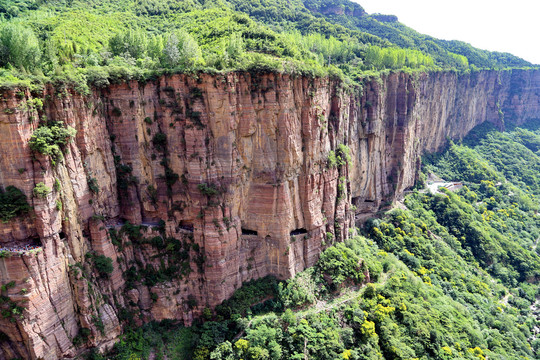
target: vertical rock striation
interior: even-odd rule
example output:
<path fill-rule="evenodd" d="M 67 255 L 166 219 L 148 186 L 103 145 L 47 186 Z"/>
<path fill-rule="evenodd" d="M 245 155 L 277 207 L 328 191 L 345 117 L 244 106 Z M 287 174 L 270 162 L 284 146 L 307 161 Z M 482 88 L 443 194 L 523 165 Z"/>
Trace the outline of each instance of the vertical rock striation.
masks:
<path fill-rule="evenodd" d="M 89 97 L 49 86 L 40 93 L 4 91 L 0 103 L 0 186 L 14 185 L 25 193 L 34 209 L 29 216 L 0 224 L 0 242 L 4 247 L 38 243 L 43 247 L 34 253 L 0 258 L 0 279 L 3 286 L 1 306 L 6 315 L 1 320 L 0 359 L 15 357 L 53 359 L 75 355 L 82 347 L 111 345 L 121 331 L 121 323 L 131 318 L 141 322 L 174 318 L 188 324 L 207 307 L 212 308 L 231 295 L 245 281 L 270 275 L 285 279 L 314 264 L 320 252 L 332 242 L 344 239 L 353 225 L 392 203 L 403 191 L 414 184 L 421 153 L 440 150 L 449 138 L 462 138 L 476 125 L 488 120 L 503 128 L 505 120 L 521 123 L 540 114 L 540 71 L 486 71 L 463 75 L 452 73 L 409 74 L 396 73 L 365 81 L 363 88 L 344 88 L 339 82 L 278 74 L 176 75 L 145 83 L 129 82 L 95 90 Z M 30 152 L 28 142 L 40 119 L 62 121 L 78 131 L 61 160 L 54 166 L 47 156 Z M 44 198 L 33 198 L 33 189 L 40 181 L 54 190 Z M 98 264 L 105 258 L 112 259 L 112 273 Z M 42 108 L 35 100 L 43 99 Z"/>

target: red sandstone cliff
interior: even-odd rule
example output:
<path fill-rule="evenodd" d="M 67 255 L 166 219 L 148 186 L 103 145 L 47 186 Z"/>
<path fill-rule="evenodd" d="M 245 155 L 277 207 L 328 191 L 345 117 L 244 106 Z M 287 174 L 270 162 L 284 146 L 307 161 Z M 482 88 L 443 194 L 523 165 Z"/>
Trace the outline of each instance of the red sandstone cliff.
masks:
<path fill-rule="evenodd" d="M 0 284 L 15 283 L 3 292 L 5 308 L 14 303 L 25 309 L 22 316 L 16 314 L 1 319 L 0 360 L 13 357 L 55 359 L 76 354 L 81 347 L 110 345 L 120 333 L 124 313 L 133 313 L 138 322 L 174 318 L 189 324 L 205 307 L 214 307 L 233 293 L 244 281 L 271 274 L 284 279 L 314 264 L 321 250 L 332 241 L 344 239 L 357 218 L 364 219 L 390 203 L 414 182 L 421 153 L 440 149 L 448 138 L 461 138 L 482 121 L 491 121 L 502 126 L 500 111 L 519 124 L 540 114 L 540 71 L 488 72 L 463 75 L 440 73 L 413 75 L 398 73 L 365 82 L 363 89 L 345 89 L 333 81 L 274 74 L 259 75 L 239 74 L 164 77 L 155 82 L 114 85 L 84 97 L 72 92 L 48 87 L 41 93 L 10 91 L 0 95 L 0 186 L 14 185 L 24 191 L 34 209 L 30 216 L 0 224 L 0 244 L 23 244 L 37 240 L 44 246 L 37 254 L 0 258 Z M 78 131 L 63 159 L 54 167 L 48 157 L 30 152 L 28 142 L 40 119 L 46 117 L 74 127 Z M 100 276 L 88 254 L 105 255 L 113 260 L 114 271 L 107 277 Z M 329 167 L 329 151 L 338 152 L 340 143 L 350 148 L 350 162 Z M 61 185 L 44 199 L 32 198 L 32 190 L 39 181 L 54 189 L 56 181 Z M 120 231 L 125 222 L 144 226 L 126 231 Z M 43 109 L 32 105 L 32 98 L 44 99 Z M 90 190 L 88 179 L 95 179 L 99 192 Z"/>

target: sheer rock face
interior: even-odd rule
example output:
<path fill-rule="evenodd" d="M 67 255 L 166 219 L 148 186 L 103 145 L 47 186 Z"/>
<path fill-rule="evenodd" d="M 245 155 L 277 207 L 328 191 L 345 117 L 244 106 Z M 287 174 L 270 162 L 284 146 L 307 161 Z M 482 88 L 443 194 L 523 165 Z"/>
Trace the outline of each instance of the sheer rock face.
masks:
<path fill-rule="evenodd" d="M 131 318 L 137 325 L 151 320 L 178 319 L 189 325 L 206 307 L 213 308 L 233 293 L 245 281 L 271 275 L 285 279 L 314 264 L 323 248 L 346 237 L 356 220 L 363 220 L 387 205 L 414 183 L 421 153 L 439 150 L 449 138 L 462 138 L 475 126 L 487 120 L 503 126 L 503 115 L 519 124 L 540 114 L 540 71 L 493 72 L 489 71 L 463 75 L 440 73 L 412 75 L 397 73 L 364 82 L 363 89 L 344 89 L 334 81 L 271 74 L 253 76 L 243 73 L 193 77 L 177 75 L 144 84 L 131 82 L 94 91 L 89 97 L 48 87 L 41 94 L 5 90 L 0 97 L 0 186 L 14 185 L 25 193 L 34 209 L 30 216 L 0 224 L 1 246 L 40 242 L 43 249 L 35 254 L 0 258 L 0 283 L 13 283 L 1 294 L 10 301 L 0 305 L 4 310 L 13 302 L 26 310 L 1 319 L 0 359 L 15 357 L 53 359 L 71 356 L 86 346 L 109 347 L 121 332 L 122 321 Z M 75 127 L 77 134 L 65 151 L 64 159 L 53 165 L 47 156 L 32 153 L 27 142 L 44 117 Z M 109 274 L 98 271 L 94 263 L 100 254 L 112 259 L 113 271 Z M 350 161 L 344 156 L 334 167 L 328 160 L 331 151 L 338 155 L 340 143 L 349 147 Z M 53 190 L 45 199 L 32 198 L 33 187 L 42 181 Z M 117 231 L 127 222 L 143 226 L 140 235 Z M 32 99 L 43 98 L 42 109 Z"/>

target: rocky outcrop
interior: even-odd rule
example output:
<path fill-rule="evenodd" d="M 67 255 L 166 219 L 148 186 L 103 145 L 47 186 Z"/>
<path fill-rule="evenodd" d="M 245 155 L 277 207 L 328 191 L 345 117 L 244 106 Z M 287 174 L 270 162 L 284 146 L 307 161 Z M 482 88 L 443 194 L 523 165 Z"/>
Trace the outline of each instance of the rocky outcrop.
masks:
<path fill-rule="evenodd" d="M 2 285 L 0 359 L 13 357 L 55 359 L 76 354 L 82 347 L 111 345 L 126 321 L 142 322 L 174 318 L 189 324 L 207 307 L 212 308 L 228 297 L 245 281 L 270 275 L 285 279 L 314 264 L 320 252 L 332 242 L 344 239 L 355 224 L 382 209 L 414 183 L 421 153 L 439 150 L 449 138 L 462 138 L 477 124 L 488 120 L 502 127 L 505 121 L 523 122 L 540 114 L 540 71 L 488 71 L 462 75 L 451 73 L 410 74 L 395 73 L 374 79 L 366 79 L 362 87 L 346 87 L 337 81 L 276 74 L 176 75 L 145 83 L 129 82 L 95 90 L 87 96 L 49 86 L 37 93 L 16 90 L 3 92 L 0 105 L 0 185 L 14 185 L 26 194 L 34 209 L 29 216 L 0 224 L 1 244 L 41 243 L 41 251 L 0 258 L 0 278 Z M 59 162 L 54 166 L 48 157 L 31 152 L 28 143 L 33 132 L 44 119 L 62 121 L 78 131 Z M 33 187 L 41 181 L 53 190 L 44 198 L 33 198 Z"/>

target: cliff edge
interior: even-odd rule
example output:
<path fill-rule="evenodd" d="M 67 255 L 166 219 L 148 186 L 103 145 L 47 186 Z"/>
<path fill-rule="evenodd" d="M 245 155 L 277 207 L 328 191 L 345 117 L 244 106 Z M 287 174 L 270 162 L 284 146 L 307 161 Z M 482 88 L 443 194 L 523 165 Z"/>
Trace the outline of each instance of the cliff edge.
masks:
<path fill-rule="evenodd" d="M 421 74 L 394 73 L 365 81 L 363 88 L 348 88 L 336 81 L 278 74 L 176 75 L 145 83 L 130 82 L 94 90 L 90 96 L 81 96 L 70 89 L 48 86 L 38 93 L 25 90 L 4 91 L 0 96 L 0 184 L 3 188 L 12 185 L 23 191 L 33 209 L 29 215 L 0 223 L 0 248 L 33 250 L 0 252 L 1 309 L 0 360 L 15 357 L 53 359 L 74 356 L 82 347 L 110 346 L 122 331 L 122 322 L 129 316 L 141 324 L 150 320 L 177 319 L 188 325 L 207 308 L 213 308 L 227 298 L 245 281 L 271 275 L 284 279 L 314 264 L 323 249 L 347 236 L 356 223 L 387 207 L 415 182 L 421 154 L 439 150 L 449 139 L 460 139 L 477 125 L 488 120 L 503 128 L 505 121 L 520 124 L 540 115 L 540 70 L 484 71 L 461 75 L 452 72 Z M 61 158 L 54 165 L 49 156 L 30 151 L 29 141 L 35 130 L 46 120 L 60 121 L 78 131 Z M 41 182 L 51 191 L 35 197 L 34 189 Z"/>

